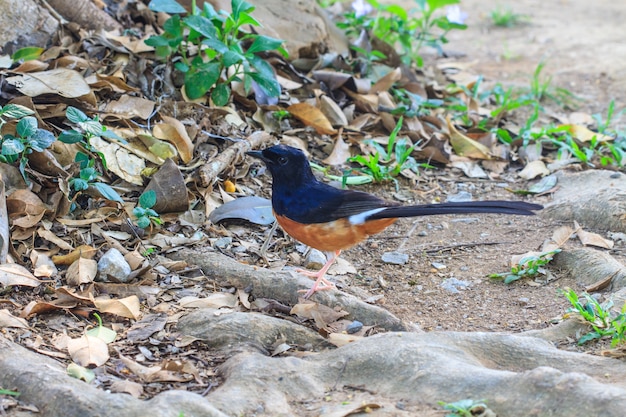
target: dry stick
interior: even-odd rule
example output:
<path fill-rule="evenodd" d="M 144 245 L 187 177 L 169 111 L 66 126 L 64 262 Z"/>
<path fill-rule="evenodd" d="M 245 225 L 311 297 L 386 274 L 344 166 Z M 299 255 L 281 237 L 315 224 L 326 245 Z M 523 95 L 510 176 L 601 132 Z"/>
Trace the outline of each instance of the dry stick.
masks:
<path fill-rule="evenodd" d="M 8 215 L 7 211 L 5 189 L 5 185 L 4 181 L 0 179 L 0 264 L 3 264 L 7 262 L 8 253 L 10 244 L 10 231 Z"/>
<path fill-rule="evenodd" d="M 236 142 L 222 152 L 215 158 L 201 167 L 198 172 L 201 186 L 207 187 L 215 183 L 219 174 L 226 169 L 232 166 L 234 162 L 243 157 L 244 152 L 266 145 L 275 143 L 275 138 L 269 134 L 263 131 L 253 132 L 246 140 Z"/>

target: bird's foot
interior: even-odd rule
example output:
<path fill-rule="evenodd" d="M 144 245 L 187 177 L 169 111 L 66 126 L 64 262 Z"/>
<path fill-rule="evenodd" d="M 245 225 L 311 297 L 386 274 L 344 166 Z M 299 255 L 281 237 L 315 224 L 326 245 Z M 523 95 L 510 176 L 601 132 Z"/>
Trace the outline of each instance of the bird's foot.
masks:
<path fill-rule="evenodd" d="M 334 283 L 326 279 L 322 276 L 317 279 L 313 285 L 309 290 L 301 290 L 297 291 L 300 293 L 304 292 L 305 293 L 303 297 L 305 299 L 307 299 L 315 293 L 319 291 L 324 291 L 333 289 L 337 289 Z"/>

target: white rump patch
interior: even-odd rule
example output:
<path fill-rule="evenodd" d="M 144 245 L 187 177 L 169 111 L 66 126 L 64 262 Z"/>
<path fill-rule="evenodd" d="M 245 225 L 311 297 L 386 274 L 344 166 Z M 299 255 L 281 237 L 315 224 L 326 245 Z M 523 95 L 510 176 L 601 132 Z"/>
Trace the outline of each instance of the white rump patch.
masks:
<path fill-rule="evenodd" d="M 364 223 L 368 218 L 369 217 L 386 209 L 385 207 L 381 208 L 374 209 L 350 216 L 348 219 L 349 223 L 353 225 L 360 225 Z"/>

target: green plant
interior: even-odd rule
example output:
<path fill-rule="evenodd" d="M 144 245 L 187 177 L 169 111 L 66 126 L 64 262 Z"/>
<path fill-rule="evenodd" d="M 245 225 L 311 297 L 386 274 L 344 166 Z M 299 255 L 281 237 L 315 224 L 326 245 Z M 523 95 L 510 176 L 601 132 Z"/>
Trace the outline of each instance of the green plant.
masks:
<path fill-rule="evenodd" d="M 375 149 L 374 153 L 367 156 L 357 155 L 348 159 L 348 162 L 354 162 L 361 165 L 360 171 L 371 177 L 373 181 L 378 182 L 393 180 L 405 169 L 410 169 L 416 171 L 419 166 L 427 167 L 427 164 L 418 164 L 413 157 L 409 156 L 418 144 L 412 144 L 408 138 L 397 138 L 404 119 L 400 117 L 394 129 L 391 133 L 388 140 L 386 148 L 372 140 L 364 141 Z"/>
<path fill-rule="evenodd" d="M 13 390 L 0 389 L 0 395 L 8 395 L 17 397 L 22 394 L 20 392 L 12 391 Z"/>
<path fill-rule="evenodd" d="M 527 15 L 515 13 L 509 8 L 501 8 L 499 7 L 490 12 L 490 17 L 493 25 L 500 27 L 505 27 L 510 28 L 528 22 L 529 18 Z"/>
<path fill-rule="evenodd" d="M 152 209 L 156 203 L 156 192 L 153 190 L 148 190 L 141 194 L 138 202 L 138 206 L 133 209 L 133 215 L 137 218 L 136 223 L 138 227 L 145 229 L 153 225 L 161 225 L 163 222 L 158 213 Z"/>
<path fill-rule="evenodd" d="M 291 113 L 285 109 L 280 109 L 273 112 L 272 115 L 274 118 L 275 119 L 280 122 L 281 121 L 288 118 L 291 118 Z"/>
<path fill-rule="evenodd" d="M 350 36 L 358 36 L 363 29 L 380 39 L 394 48 L 400 47 L 403 60 L 407 64 L 412 62 L 421 67 L 423 62 L 420 52 L 423 46 L 429 46 L 442 53 L 442 45 L 448 42 L 446 36 L 452 30 L 457 29 L 462 30 L 467 27 L 462 22 L 463 18 L 460 12 L 442 15 L 438 12 L 444 7 L 458 4 L 460 0 L 415 0 L 417 7 L 408 11 L 403 7 L 394 4 L 388 5 L 382 4 L 375 0 L 366 0 L 374 8 L 374 15 L 367 14 L 359 10 L 352 10 L 344 15 L 344 21 L 337 24 L 341 28 Z"/>
<path fill-rule="evenodd" d="M 570 289 L 560 291 L 568 300 L 572 306 L 567 311 L 578 314 L 591 326 L 593 330 L 579 338 L 578 343 L 580 345 L 592 340 L 601 338 L 607 336 L 611 336 L 611 346 L 614 347 L 626 341 L 626 303 L 618 314 L 612 318 L 611 310 L 613 306 L 613 301 L 609 300 L 601 304 L 593 297 L 587 293 L 583 293 L 586 302 L 583 304 L 575 291 Z"/>
<path fill-rule="evenodd" d="M 278 97 L 280 93 L 280 86 L 271 66 L 256 54 L 266 51 L 277 50 L 286 56 L 286 52 L 281 46 L 284 41 L 253 33 L 243 33 L 242 28 L 247 25 L 260 26 L 259 22 L 250 15 L 256 7 L 242 0 L 231 0 L 232 13 L 216 12 L 209 2 L 205 2 L 202 10 L 198 9 L 192 1 L 192 13 L 183 18 L 179 15 L 186 12 L 175 0 L 152 0 L 149 7 L 154 11 L 164 11 L 175 14 L 164 23 L 163 34 L 152 36 L 145 43 L 154 47 L 157 55 L 162 58 L 173 58 L 175 68 L 184 74 L 185 94 L 192 99 L 198 98 L 210 91 L 213 102 L 220 107 L 228 103 L 231 93 L 231 81 L 242 81 L 245 91 L 249 93 L 253 80 L 265 94 L 271 97 Z"/>
<path fill-rule="evenodd" d="M 30 115 L 35 112 L 25 107 L 13 104 L 9 104 L 0 109 L 0 128 L 6 124 L 9 119 L 18 119 L 15 129 L 15 135 L 11 134 L 6 134 L 0 137 L 1 144 L 0 161 L 7 163 L 14 163 L 19 161 L 18 168 L 24 179 L 29 182 L 25 171 L 28 164 L 28 156 L 33 152 L 42 152 L 52 144 L 56 140 L 53 134 L 46 130 L 38 128 L 38 122 L 36 118 Z"/>
<path fill-rule="evenodd" d="M 439 403 L 446 411 L 452 411 L 444 417 L 472 417 L 478 415 L 483 415 L 483 414 L 487 408 L 485 400 L 478 400 L 466 399 L 451 403 L 439 402 Z"/>
<path fill-rule="evenodd" d="M 525 277 L 531 278 L 536 276 L 539 274 L 545 274 L 546 271 L 543 267 L 549 263 L 553 258 L 554 254 L 560 252 L 560 249 L 556 249 L 551 251 L 543 252 L 539 254 L 534 254 L 523 257 L 518 263 L 512 267 L 510 272 L 489 274 L 489 278 L 498 279 L 503 279 L 505 284 L 508 284 Z"/>

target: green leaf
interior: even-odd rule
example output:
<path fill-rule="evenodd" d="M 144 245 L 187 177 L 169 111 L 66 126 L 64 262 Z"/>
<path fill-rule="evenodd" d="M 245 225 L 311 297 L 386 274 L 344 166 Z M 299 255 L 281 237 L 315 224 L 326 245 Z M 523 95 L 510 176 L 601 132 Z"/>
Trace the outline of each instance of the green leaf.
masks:
<path fill-rule="evenodd" d="M 31 137 L 29 142 L 32 149 L 38 152 L 41 152 L 51 146 L 56 139 L 52 133 L 46 130 L 42 129 L 37 129 L 35 133 Z"/>
<path fill-rule="evenodd" d="M 164 23 L 163 28 L 166 32 L 163 36 L 170 39 L 169 46 L 175 46 L 182 41 L 182 38 L 184 29 L 179 15 L 175 15 L 170 18 Z"/>
<path fill-rule="evenodd" d="M 427 3 L 429 7 L 430 12 L 443 7 L 460 3 L 460 0 L 427 0 Z"/>
<path fill-rule="evenodd" d="M 242 13 L 248 12 L 252 12 L 255 8 L 249 3 L 243 0 L 232 0 L 231 2 L 232 16 L 233 20 L 237 22 L 239 21 Z"/>
<path fill-rule="evenodd" d="M 151 208 L 156 204 L 157 200 L 157 198 L 155 190 L 148 190 L 141 194 L 141 195 L 138 202 L 139 206 L 145 209 L 147 209 Z"/>
<path fill-rule="evenodd" d="M 151 0 L 148 6 L 150 10 L 157 12 L 164 12 L 169 14 L 186 13 L 186 9 L 184 7 L 174 0 Z"/>
<path fill-rule="evenodd" d="M 126 144 L 127 142 L 126 140 L 118 135 L 113 131 L 108 129 L 104 126 L 103 129 L 101 133 L 100 134 L 101 137 L 104 137 L 110 139 L 116 140 L 122 143 Z"/>
<path fill-rule="evenodd" d="M 144 216 L 145 217 L 139 217 L 136 222 L 137 226 L 143 229 L 145 229 L 149 227 L 150 225 L 150 220 L 149 218 Z"/>
<path fill-rule="evenodd" d="M 408 20 L 408 14 L 406 10 L 402 7 L 394 4 L 395 5 L 384 6 L 385 10 L 390 13 L 396 15 L 400 20 L 404 21 Z"/>
<path fill-rule="evenodd" d="M 275 78 L 275 74 L 271 65 L 261 58 L 253 54 L 246 54 L 246 57 L 251 65 L 262 77 L 267 78 Z"/>
<path fill-rule="evenodd" d="M 185 74 L 185 89 L 187 96 L 191 99 L 195 99 L 202 96 L 212 87 L 213 87 L 219 78 L 220 74 L 220 64 L 216 62 L 212 62 L 198 67 L 192 66 L 189 72 Z"/>
<path fill-rule="evenodd" d="M 90 118 L 83 112 L 75 107 L 69 106 L 66 110 L 66 116 L 69 121 L 76 124 L 90 120 Z"/>
<path fill-rule="evenodd" d="M 207 46 L 207 47 L 216 51 L 222 54 L 226 54 L 229 50 L 228 46 L 218 39 L 216 38 L 209 38 L 202 41 L 202 44 Z"/>
<path fill-rule="evenodd" d="M 151 46 L 156 48 L 159 47 L 169 47 L 171 39 L 166 38 L 166 37 L 158 35 L 153 35 L 144 41 L 145 45 Z"/>
<path fill-rule="evenodd" d="M 21 153 L 25 150 L 25 147 L 21 140 L 17 139 L 8 139 L 4 138 L 6 139 L 2 143 L 2 148 L 1 153 L 6 156 L 11 155 L 17 155 Z"/>
<path fill-rule="evenodd" d="M 229 67 L 233 65 L 243 61 L 245 57 L 239 53 L 231 50 L 229 50 L 224 53 L 222 57 L 222 62 L 225 67 Z"/>
<path fill-rule="evenodd" d="M 102 125 L 99 121 L 93 120 L 87 120 L 87 121 L 79 123 L 79 126 L 85 130 L 85 132 L 91 135 L 96 136 L 101 136 L 104 130 L 103 126 Z"/>
<path fill-rule="evenodd" d="M 79 192 L 85 190 L 89 187 L 89 184 L 84 180 L 80 178 L 73 178 L 70 182 L 71 187 L 77 192 Z"/>
<path fill-rule="evenodd" d="M 123 204 L 124 202 L 117 192 L 111 187 L 108 184 L 97 182 L 91 184 L 103 197 L 109 200 L 119 202 Z"/>
<path fill-rule="evenodd" d="M 133 208 L 132 212 L 135 217 L 139 218 L 143 217 L 147 217 L 146 209 L 143 208 L 138 206 L 138 207 Z"/>
<path fill-rule="evenodd" d="M 281 92 L 281 88 L 279 82 L 274 78 L 267 78 L 259 73 L 248 73 L 247 75 L 251 77 L 258 85 L 262 89 L 264 93 L 271 97 L 279 97 Z"/>
<path fill-rule="evenodd" d="M 114 330 L 107 328 L 103 326 L 98 326 L 91 329 L 86 332 L 88 335 L 96 337 L 102 340 L 107 343 L 111 343 L 116 339 L 117 334 Z"/>
<path fill-rule="evenodd" d="M 22 119 L 17 123 L 16 130 L 17 135 L 22 138 L 27 138 L 33 135 L 37 131 L 37 127 L 38 123 L 36 118 L 31 116 L 27 116 Z"/>
<path fill-rule="evenodd" d="M 0 115 L 9 118 L 21 118 L 25 116 L 34 114 L 34 111 L 24 106 L 15 104 L 8 104 L 0 110 Z"/>
<path fill-rule="evenodd" d="M 83 169 L 82 168 L 79 174 L 81 179 L 82 179 L 88 182 L 95 180 L 97 177 L 98 173 L 94 167 L 87 167 Z"/>
<path fill-rule="evenodd" d="M 197 15 L 193 15 L 187 17 L 183 19 L 183 22 L 189 27 L 202 35 L 207 38 L 214 38 L 218 35 L 215 27 L 212 21 L 204 17 Z"/>
<path fill-rule="evenodd" d="M 278 39 L 272 38 L 267 36 L 259 35 L 255 39 L 250 47 L 248 48 L 247 53 L 254 53 L 264 51 L 273 50 L 279 48 L 283 43 L 283 41 Z"/>
<path fill-rule="evenodd" d="M 211 94 L 211 98 L 216 105 L 222 107 L 220 106 L 224 106 L 228 103 L 231 94 L 231 90 L 229 86 L 223 83 L 220 83 L 216 85 Z"/>
<path fill-rule="evenodd" d="M 19 61 L 28 61 L 37 59 L 43 52 L 45 48 L 38 47 L 34 47 L 25 47 L 18 50 L 10 57 L 14 62 Z"/>
<path fill-rule="evenodd" d="M 63 131 L 59 134 L 58 139 L 59 140 L 64 143 L 69 144 L 81 142 L 83 139 L 83 134 L 75 130 L 71 129 L 70 130 L 64 131 Z"/>
<path fill-rule="evenodd" d="M 90 166 L 90 165 L 93 166 L 94 162 L 88 155 L 82 152 L 77 152 L 75 156 L 75 157 L 74 161 L 79 163 L 79 166 L 81 170 L 86 168 Z"/>

